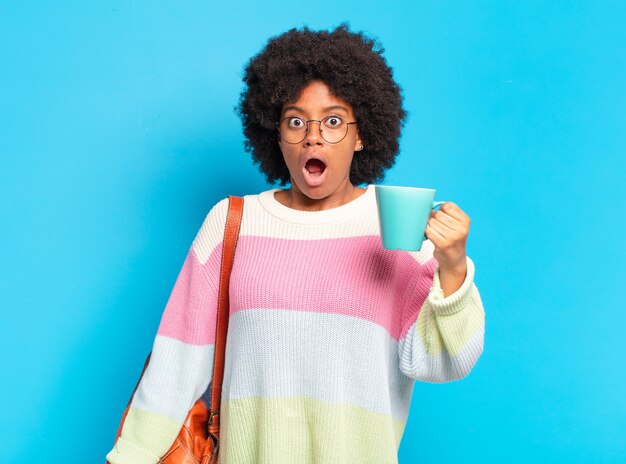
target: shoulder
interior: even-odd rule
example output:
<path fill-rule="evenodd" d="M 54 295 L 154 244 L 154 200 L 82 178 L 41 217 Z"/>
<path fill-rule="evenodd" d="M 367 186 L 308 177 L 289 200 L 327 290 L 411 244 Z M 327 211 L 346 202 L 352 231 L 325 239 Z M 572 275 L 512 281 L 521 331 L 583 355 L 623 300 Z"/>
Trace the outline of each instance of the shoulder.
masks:
<path fill-rule="evenodd" d="M 193 247 L 201 262 L 204 262 L 208 257 L 223 240 L 225 226 L 229 205 L 229 198 L 227 197 L 217 202 L 209 211 L 205 217 L 201 226 L 193 242 Z M 271 194 L 272 190 L 257 194 L 247 195 L 243 196 L 244 202 L 244 216 L 250 214 L 258 209 L 259 198 L 263 195 Z M 244 220 L 243 225 L 252 222 L 259 222 L 255 221 Z"/>
<path fill-rule="evenodd" d="M 200 261 L 204 262 L 213 251 L 222 241 L 228 208 L 229 201 L 227 197 L 218 202 L 210 209 L 194 239 L 192 246 Z"/>

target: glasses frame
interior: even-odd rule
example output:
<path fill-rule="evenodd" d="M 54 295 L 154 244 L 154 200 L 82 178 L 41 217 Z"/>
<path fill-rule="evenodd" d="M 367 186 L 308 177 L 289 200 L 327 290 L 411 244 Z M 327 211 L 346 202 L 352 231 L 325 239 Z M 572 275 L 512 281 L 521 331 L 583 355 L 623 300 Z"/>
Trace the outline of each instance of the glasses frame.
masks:
<path fill-rule="evenodd" d="M 346 131 L 344 135 L 340 140 L 333 142 L 328 141 L 324 136 L 323 128 L 322 130 L 321 126 L 322 122 L 330 118 L 336 117 L 334 118 L 344 119 L 340 116 L 335 115 L 331 115 L 326 117 L 321 120 L 313 120 L 315 119 L 305 120 L 297 116 L 287 116 L 279 120 L 276 124 L 280 138 L 286 143 L 291 144 L 298 144 L 305 140 L 308 134 L 309 130 L 309 122 L 318 122 L 320 125 L 319 131 L 321 136 L 324 141 L 330 144 L 335 144 L 339 143 L 344 140 L 347 135 L 350 125 L 358 123 L 356 122 L 358 121 L 346 122 Z M 284 139 L 281 134 L 280 130 L 280 126 L 283 121 L 287 119 L 292 119 L 297 118 L 303 121 L 306 125 L 306 129 L 302 138 L 302 139 L 296 142 L 290 142 Z"/>

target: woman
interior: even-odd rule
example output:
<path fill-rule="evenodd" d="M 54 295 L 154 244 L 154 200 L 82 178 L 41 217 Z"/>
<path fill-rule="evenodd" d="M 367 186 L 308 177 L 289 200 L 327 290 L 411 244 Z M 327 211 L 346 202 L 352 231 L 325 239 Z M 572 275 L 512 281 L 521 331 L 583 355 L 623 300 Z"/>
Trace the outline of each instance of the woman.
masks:
<path fill-rule="evenodd" d="M 376 42 L 342 25 L 333 31 L 292 30 L 273 39 L 247 65 L 239 108 L 248 150 L 268 180 L 290 186 L 245 197 L 244 215 L 230 284 L 230 319 L 222 395 L 220 462 L 225 463 L 394 463 L 409 411 L 414 381 L 445 382 L 465 377 L 483 352 L 484 312 L 474 281 L 474 265 L 465 253 L 470 219 L 457 205 L 448 202 L 430 217 L 426 241 L 419 252 L 390 251 L 381 248 L 373 187 L 358 187 L 381 179 L 397 157 L 399 131 L 405 117 L 401 94 Z M 154 344 L 151 361 L 134 398 L 120 438 L 107 457 L 111 464 L 156 462 L 174 440 L 191 405 L 210 389 L 220 255 L 227 205 L 225 199 L 212 208 L 194 240 L 164 312 Z"/>

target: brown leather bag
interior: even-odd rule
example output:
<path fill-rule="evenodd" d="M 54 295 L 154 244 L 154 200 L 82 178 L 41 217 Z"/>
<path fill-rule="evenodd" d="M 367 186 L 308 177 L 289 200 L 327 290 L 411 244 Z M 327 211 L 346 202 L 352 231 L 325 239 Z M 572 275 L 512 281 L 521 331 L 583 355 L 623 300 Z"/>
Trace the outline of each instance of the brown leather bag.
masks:
<path fill-rule="evenodd" d="M 211 401 L 210 410 L 200 399 L 196 402 L 189 412 L 179 433 L 171 447 L 159 460 L 157 464 L 217 464 L 219 449 L 219 415 L 225 358 L 225 349 L 229 312 L 229 295 L 228 288 L 241 221 L 243 209 L 243 198 L 229 195 L 229 206 L 223 242 L 218 299 L 218 304 Z M 145 362 L 141 376 L 125 410 L 115 440 L 121 435 L 122 428 L 133 398 L 150 358 L 150 353 Z"/>

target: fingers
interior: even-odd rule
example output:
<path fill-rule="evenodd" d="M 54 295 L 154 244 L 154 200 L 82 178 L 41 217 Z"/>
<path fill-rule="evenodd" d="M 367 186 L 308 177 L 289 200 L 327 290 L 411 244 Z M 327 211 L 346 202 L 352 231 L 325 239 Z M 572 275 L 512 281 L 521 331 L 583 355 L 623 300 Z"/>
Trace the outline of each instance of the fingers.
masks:
<path fill-rule="evenodd" d="M 438 211 L 431 211 L 427 229 L 437 241 L 439 238 L 456 241 L 462 240 L 468 235 L 470 221 L 469 217 L 455 204 L 451 202 L 445 202 Z M 431 238 L 427 232 L 426 237 Z"/>
<path fill-rule="evenodd" d="M 439 222 L 449 228 L 454 230 L 459 229 L 463 227 L 463 223 L 443 212 L 436 212 L 431 216 L 430 220 Z"/>
<path fill-rule="evenodd" d="M 455 203 L 447 202 L 437 211 L 433 210 L 430 214 L 430 219 L 436 219 L 450 228 L 454 230 L 469 228 L 470 219 Z"/>
<path fill-rule="evenodd" d="M 437 218 L 433 217 L 428 221 L 428 226 L 434 230 L 439 234 L 444 237 L 448 237 L 450 235 L 456 230 Z"/>
<path fill-rule="evenodd" d="M 446 202 L 440 207 L 439 211 L 444 213 L 449 216 L 463 223 L 469 221 L 469 217 L 453 202 Z"/>
<path fill-rule="evenodd" d="M 442 240 L 446 238 L 439 230 L 437 225 L 434 226 L 429 222 L 425 232 L 425 234 L 429 240 L 430 240 L 437 246 Z"/>

